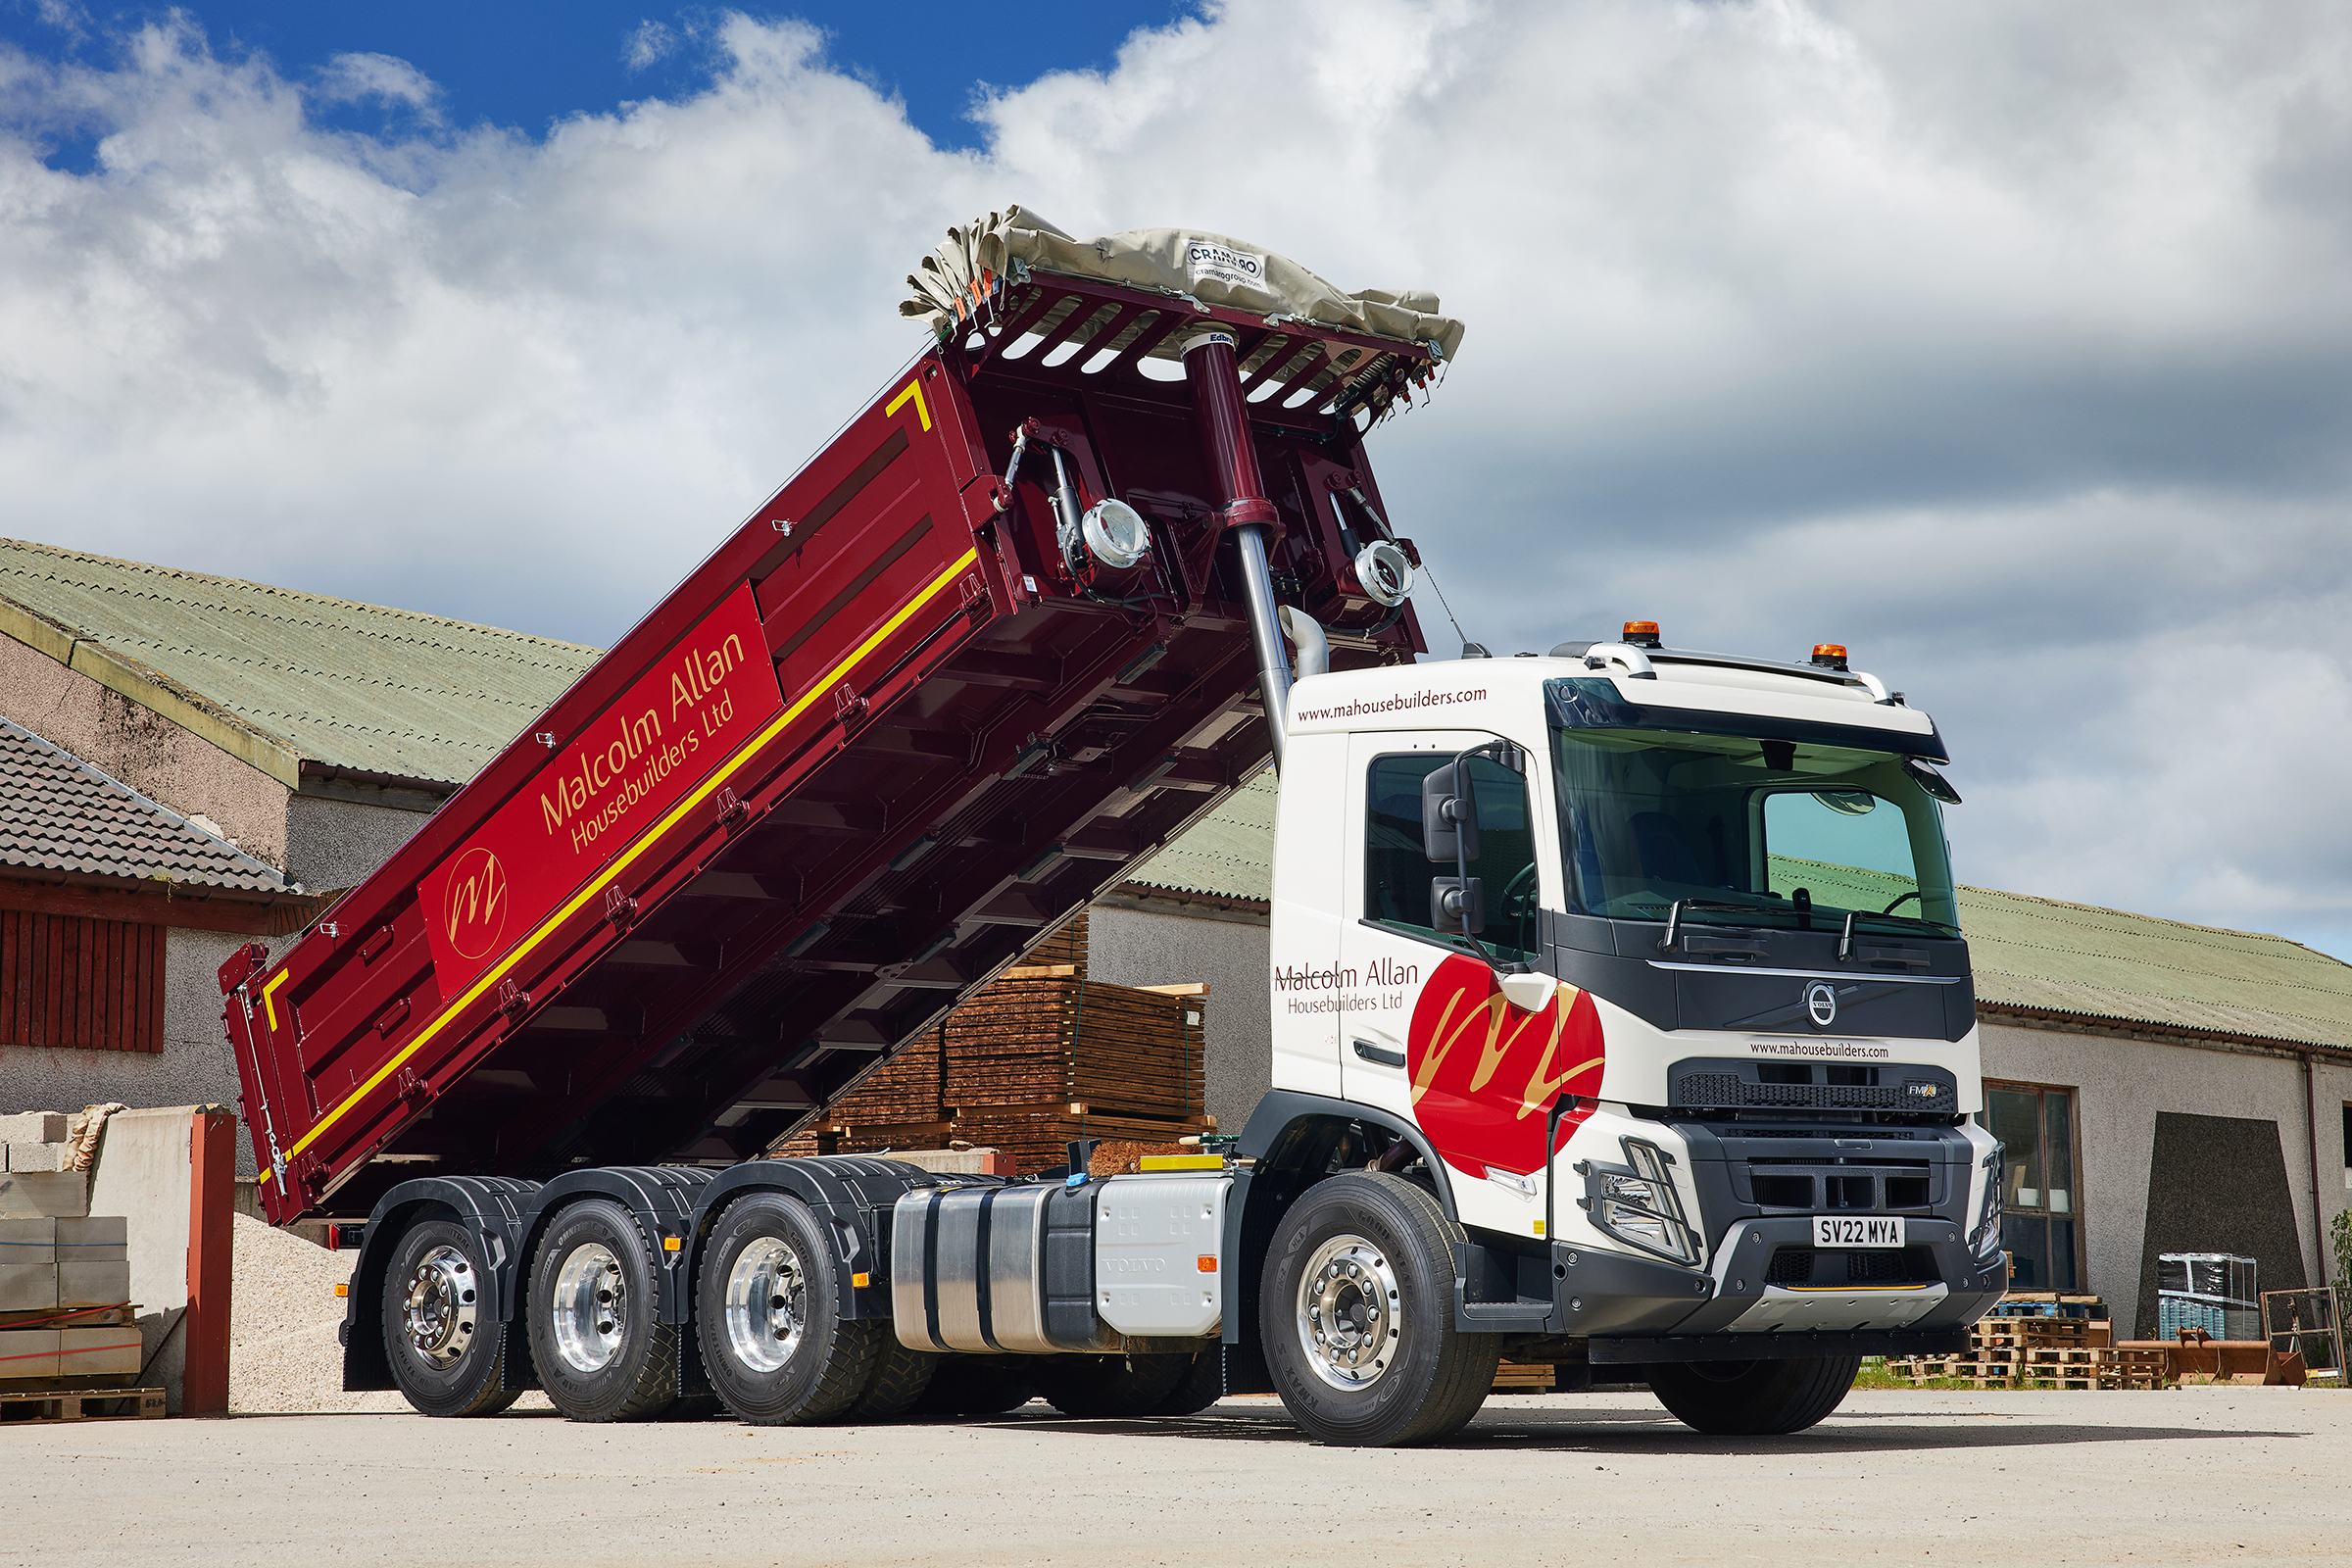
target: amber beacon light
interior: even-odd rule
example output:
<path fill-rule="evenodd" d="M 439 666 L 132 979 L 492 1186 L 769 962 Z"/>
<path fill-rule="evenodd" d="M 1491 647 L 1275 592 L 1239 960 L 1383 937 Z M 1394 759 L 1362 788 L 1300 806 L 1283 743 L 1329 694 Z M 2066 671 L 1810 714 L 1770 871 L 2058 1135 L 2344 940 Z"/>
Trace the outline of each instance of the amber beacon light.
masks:
<path fill-rule="evenodd" d="M 1627 645 L 1654 650 L 1661 647 L 1659 624 L 1652 620 L 1629 620 L 1624 623 L 1622 639 Z"/>
<path fill-rule="evenodd" d="M 1810 662 L 1813 665 L 1841 671 L 1848 669 L 1846 646 L 1833 643 L 1820 643 L 1813 646 Z"/>

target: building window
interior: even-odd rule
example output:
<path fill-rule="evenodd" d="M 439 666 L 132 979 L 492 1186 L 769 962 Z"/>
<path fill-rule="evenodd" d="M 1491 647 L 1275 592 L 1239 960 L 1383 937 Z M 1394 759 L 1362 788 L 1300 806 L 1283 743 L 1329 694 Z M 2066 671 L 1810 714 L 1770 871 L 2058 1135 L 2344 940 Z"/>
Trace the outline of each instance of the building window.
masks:
<path fill-rule="evenodd" d="M 162 1050 L 165 930 L 154 924 L 0 909 L 0 1045 L 156 1053 Z"/>
<path fill-rule="evenodd" d="M 2013 1260 L 2012 1288 L 2025 1291 L 2077 1291 L 2082 1276 L 2080 1208 L 2073 1088 L 1985 1083 L 1985 1110 L 1979 1119 L 2005 1147 L 2003 1245 Z"/>
<path fill-rule="evenodd" d="M 1433 864 L 1424 854 L 1420 795 L 1425 775 L 1454 760 L 1449 754 L 1424 752 L 1378 757 L 1370 765 L 1364 914 L 1367 919 L 1421 939 L 1468 950 L 1460 938 L 1438 933 L 1431 925 L 1431 878 L 1453 874 L 1451 863 Z M 1477 812 L 1480 854 L 1469 862 L 1470 873 L 1482 881 L 1485 911 L 1484 944 L 1506 959 L 1530 959 L 1538 943 L 1538 893 L 1534 844 L 1525 778 L 1487 755 L 1468 762 Z"/>

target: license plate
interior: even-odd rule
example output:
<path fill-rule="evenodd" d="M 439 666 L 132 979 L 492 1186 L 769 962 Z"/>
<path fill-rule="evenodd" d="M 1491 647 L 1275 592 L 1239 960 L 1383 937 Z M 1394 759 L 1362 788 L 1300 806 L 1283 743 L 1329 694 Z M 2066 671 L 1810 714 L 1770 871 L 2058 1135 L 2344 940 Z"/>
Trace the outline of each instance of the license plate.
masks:
<path fill-rule="evenodd" d="M 1905 1245 L 1904 1220 L 1900 1217 L 1860 1217 L 1815 1216 L 1813 1242 L 1816 1247 L 1844 1249 L 1867 1248 L 1899 1248 Z"/>

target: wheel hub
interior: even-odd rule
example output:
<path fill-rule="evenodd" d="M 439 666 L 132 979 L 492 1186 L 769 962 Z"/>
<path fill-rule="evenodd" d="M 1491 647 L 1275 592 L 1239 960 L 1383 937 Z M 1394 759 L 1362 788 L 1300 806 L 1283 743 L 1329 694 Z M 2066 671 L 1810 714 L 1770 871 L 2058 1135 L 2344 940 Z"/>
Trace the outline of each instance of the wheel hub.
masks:
<path fill-rule="evenodd" d="M 1362 1389 L 1378 1381 L 1391 1367 L 1401 1339 L 1400 1292 L 1385 1253 L 1363 1238 L 1340 1235 L 1324 1242 L 1311 1256 L 1299 1282 L 1297 1317 L 1298 1334 L 1308 1363 L 1322 1380 L 1338 1389 Z"/>
<path fill-rule="evenodd" d="M 617 1356 L 628 1326 L 629 1302 L 620 1264 L 612 1252 L 601 1244 L 589 1243 L 575 1248 L 565 1258 L 559 1271 L 550 1311 L 558 1351 L 570 1367 L 582 1373 L 600 1371 Z"/>
<path fill-rule="evenodd" d="M 446 1245 L 433 1248 L 419 1260 L 407 1282 L 403 1314 L 405 1330 L 418 1357 L 437 1370 L 446 1370 L 462 1359 L 472 1341 L 476 1326 L 476 1279 L 463 1250 Z"/>
<path fill-rule="evenodd" d="M 742 1366 L 761 1372 L 774 1372 L 786 1364 L 798 1348 L 808 1321 L 807 1283 L 800 1259 L 791 1245 L 776 1237 L 758 1237 L 745 1247 L 730 1269 L 726 1289 L 724 1314 L 729 1348 Z"/>

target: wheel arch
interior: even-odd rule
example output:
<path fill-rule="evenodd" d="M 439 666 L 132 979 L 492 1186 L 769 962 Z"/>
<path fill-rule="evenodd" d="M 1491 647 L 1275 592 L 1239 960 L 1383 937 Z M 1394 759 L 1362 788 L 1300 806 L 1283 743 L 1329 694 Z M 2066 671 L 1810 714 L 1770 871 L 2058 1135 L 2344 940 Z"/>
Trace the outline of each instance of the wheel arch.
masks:
<path fill-rule="evenodd" d="M 688 1166 L 592 1167 L 566 1172 L 539 1188 L 534 1200 L 521 1216 L 514 1260 L 515 1287 L 511 1296 L 517 1320 L 525 1315 L 528 1271 L 547 1231 L 564 1210 L 584 1200 L 603 1199 L 616 1201 L 631 1212 L 654 1247 L 655 1275 L 660 1284 L 660 1321 L 673 1325 L 688 1321 L 692 1312 L 691 1266 L 687 1261 L 696 1211 L 696 1199 L 717 1174 L 708 1168 Z M 674 1238 L 680 1244 L 674 1250 L 665 1244 Z"/>
<path fill-rule="evenodd" d="M 451 1220 L 473 1232 L 482 1247 L 495 1320 L 505 1323 L 513 1317 L 518 1296 L 519 1223 L 525 1206 L 539 1189 L 537 1184 L 511 1178 L 453 1176 L 415 1179 L 395 1185 L 380 1198 L 368 1216 L 349 1290 L 345 1319 L 338 1331 L 343 1349 L 343 1387 L 347 1393 L 397 1389 L 383 1347 L 381 1298 L 390 1260 L 408 1231 L 420 1221 Z"/>
<path fill-rule="evenodd" d="M 831 1262 L 845 1320 L 890 1316 L 890 1236 L 892 1207 L 904 1193 L 935 1187 L 998 1184 L 1001 1178 L 939 1174 L 906 1162 L 861 1155 L 825 1155 L 751 1161 L 724 1169 L 699 1193 L 679 1267 L 689 1295 L 705 1248 L 728 1206 L 750 1195 L 777 1192 L 805 1202 L 835 1242 Z M 867 1279 L 862 1287 L 854 1282 L 861 1272 Z"/>

